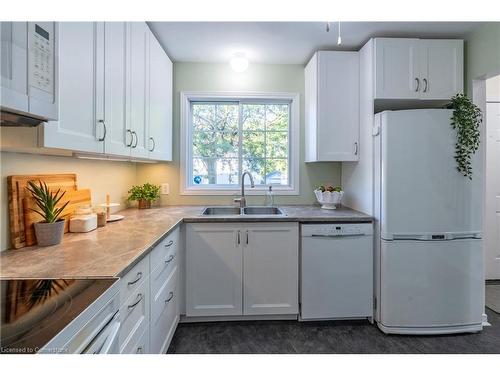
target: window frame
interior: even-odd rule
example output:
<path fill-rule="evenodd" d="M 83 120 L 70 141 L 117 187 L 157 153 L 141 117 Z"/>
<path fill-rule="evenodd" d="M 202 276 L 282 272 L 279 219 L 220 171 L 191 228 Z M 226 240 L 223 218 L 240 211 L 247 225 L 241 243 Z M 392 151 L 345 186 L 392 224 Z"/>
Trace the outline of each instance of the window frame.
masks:
<path fill-rule="evenodd" d="M 288 140 L 289 147 L 288 154 L 289 184 L 285 186 L 273 185 L 273 190 L 279 195 L 299 195 L 299 159 L 300 153 L 299 134 L 300 112 L 299 114 L 300 97 L 299 93 L 268 93 L 246 92 L 192 92 L 182 91 L 180 95 L 180 117 L 181 133 L 180 156 L 180 195 L 233 195 L 241 190 L 240 184 L 234 185 L 218 185 L 214 186 L 200 185 L 193 185 L 188 182 L 191 175 L 190 168 L 192 164 L 192 129 L 191 102 L 227 102 L 268 104 L 262 102 L 286 103 L 290 105 Z M 262 195 L 266 193 L 269 185 L 259 185 L 254 188 L 245 190 L 248 195 Z M 240 154 L 239 161 L 240 166 L 242 162 Z M 240 142 L 243 134 L 239 134 Z"/>

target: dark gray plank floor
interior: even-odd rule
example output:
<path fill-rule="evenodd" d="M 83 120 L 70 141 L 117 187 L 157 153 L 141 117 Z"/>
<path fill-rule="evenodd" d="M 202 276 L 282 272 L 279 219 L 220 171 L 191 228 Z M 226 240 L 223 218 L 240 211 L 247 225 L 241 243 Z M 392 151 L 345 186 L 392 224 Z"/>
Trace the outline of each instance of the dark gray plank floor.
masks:
<path fill-rule="evenodd" d="M 485 327 L 481 333 L 452 335 L 428 336 L 411 336 L 385 335 L 373 325 L 361 321 L 311 322 L 281 321 L 238 322 L 196 323 L 184 323 L 179 325 L 171 343 L 168 353 L 201 354 L 260 354 L 283 353 L 293 354 L 304 353 L 462 353 L 500 353 L 500 315 L 487 308 L 488 317 L 492 327 Z"/>

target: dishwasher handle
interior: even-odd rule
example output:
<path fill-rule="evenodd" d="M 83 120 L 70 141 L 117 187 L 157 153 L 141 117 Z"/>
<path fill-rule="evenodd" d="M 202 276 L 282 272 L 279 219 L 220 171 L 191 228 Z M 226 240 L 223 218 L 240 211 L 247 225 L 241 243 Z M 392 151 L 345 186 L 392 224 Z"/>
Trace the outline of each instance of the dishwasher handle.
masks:
<path fill-rule="evenodd" d="M 367 234 L 363 233 L 357 233 L 353 234 L 349 234 L 333 235 L 327 235 L 315 234 L 311 234 L 310 238 L 311 237 L 330 238 L 352 237 L 358 237 L 367 236 Z"/>

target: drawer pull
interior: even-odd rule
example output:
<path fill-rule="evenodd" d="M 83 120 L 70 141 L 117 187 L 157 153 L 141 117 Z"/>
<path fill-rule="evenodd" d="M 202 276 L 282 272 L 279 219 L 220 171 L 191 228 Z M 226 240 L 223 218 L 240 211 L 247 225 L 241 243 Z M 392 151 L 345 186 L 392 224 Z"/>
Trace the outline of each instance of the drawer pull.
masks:
<path fill-rule="evenodd" d="M 141 279 L 143 274 L 141 273 L 143 272 L 138 272 L 137 274 L 137 278 L 133 281 L 128 282 L 128 285 L 132 285 L 136 283 Z"/>
<path fill-rule="evenodd" d="M 170 255 L 168 259 L 165 260 L 166 265 L 167 264 L 171 262 L 175 257 L 175 255 L 171 254 L 173 255 Z"/>
<path fill-rule="evenodd" d="M 134 303 L 130 305 L 128 305 L 128 309 L 132 309 L 136 307 L 142 300 L 143 296 L 142 293 L 140 293 L 136 296 L 138 296 L 138 300 Z"/>
<path fill-rule="evenodd" d="M 170 291 L 169 296 L 165 301 L 165 304 L 169 303 L 173 298 L 174 297 L 174 293 L 172 291 L 171 293 Z"/>
<path fill-rule="evenodd" d="M 138 354 L 142 354 L 143 352 L 143 350 L 142 346 L 139 346 L 137 349 L 136 353 Z"/>
<path fill-rule="evenodd" d="M 174 243 L 173 240 L 170 240 L 166 245 L 165 243 L 165 247 L 169 247 Z"/>

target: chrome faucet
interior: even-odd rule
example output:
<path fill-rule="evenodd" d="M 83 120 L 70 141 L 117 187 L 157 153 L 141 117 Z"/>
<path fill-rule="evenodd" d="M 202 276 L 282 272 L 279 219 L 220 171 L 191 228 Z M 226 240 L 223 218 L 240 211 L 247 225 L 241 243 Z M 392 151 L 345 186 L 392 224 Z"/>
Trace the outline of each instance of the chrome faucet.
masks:
<path fill-rule="evenodd" d="M 240 208 L 245 208 L 246 206 L 245 188 L 244 186 L 245 176 L 248 175 L 250 179 L 251 187 L 251 188 L 255 188 L 254 181 L 254 180 L 250 172 L 246 171 L 242 173 L 241 180 L 241 197 L 239 198 L 234 199 L 234 202 L 239 202 L 240 206 Z"/>

